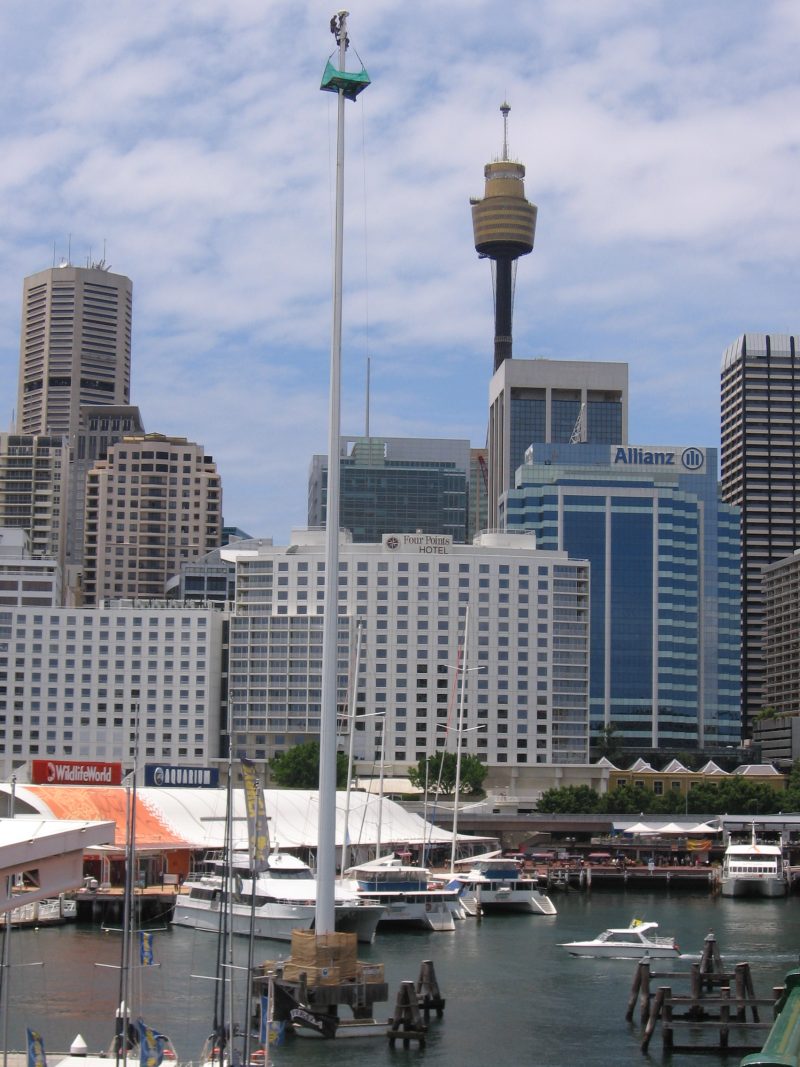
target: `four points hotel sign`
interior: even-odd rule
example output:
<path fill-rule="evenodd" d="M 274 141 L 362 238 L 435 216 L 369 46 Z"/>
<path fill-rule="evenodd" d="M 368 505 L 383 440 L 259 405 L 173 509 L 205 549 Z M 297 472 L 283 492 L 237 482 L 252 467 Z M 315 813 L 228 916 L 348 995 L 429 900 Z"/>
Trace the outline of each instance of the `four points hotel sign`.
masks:
<path fill-rule="evenodd" d="M 427 555 L 438 554 L 446 554 L 453 544 L 453 535 L 419 533 L 383 534 L 382 542 L 384 549 L 391 551 L 409 551 Z"/>

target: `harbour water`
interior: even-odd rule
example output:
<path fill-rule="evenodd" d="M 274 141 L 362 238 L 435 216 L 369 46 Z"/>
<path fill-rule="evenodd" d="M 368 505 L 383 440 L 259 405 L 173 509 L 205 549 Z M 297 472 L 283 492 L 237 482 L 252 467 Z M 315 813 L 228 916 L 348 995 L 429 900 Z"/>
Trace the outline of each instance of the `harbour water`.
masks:
<path fill-rule="evenodd" d="M 454 933 L 379 933 L 373 946 L 360 946 L 359 958 L 384 963 L 391 996 L 384 1013 L 390 1015 L 399 981 L 416 979 L 422 959 L 432 959 L 447 1004 L 443 1020 L 432 1019 L 425 1050 L 389 1050 L 384 1040 L 317 1042 L 296 1039 L 272 1051 L 277 1067 L 365 1067 L 412 1059 L 431 1067 L 456 1067 L 461 1064 L 554 1067 L 574 1064 L 595 1067 L 663 1061 L 659 1027 L 646 1057 L 639 1051 L 640 1025 L 624 1021 L 635 965 L 628 961 L 572 958 L 558 943 L 593 936 L 609 926 L 625 926 L 634 917 L 659 921 L 660 932 L 676 934 L 683 954 L 698 959 L 706 935 L 713 930 L 726 963 L 750 962 L 757 996 L 767 996 L 797 962 L 800 951 L 800 902 L 795 896 L 776 900 L 733 900 L 688 893 L 572 892 L 555 896 L 559 916 L 493 916 L 459 923 Z M 39 1029 L 49 1052 L 64 1052 L 79 1031 L 93 1052 L 109 1045 L 118 998 L 119 933 L 74 925 L 13 932 L 11 943 L 9 1049 L 24 1049 L 25 1027 Z M 186 929 L 170 928 L 155 935 L 154 948 L 158 967 L 136 971 L 134 996 L 146 1021 L 171 1036 L 181 1061 L 196 1060 L 211 1026 L 215 938 Z M 675 1053 L 668 1061 L 675 1067 L 690 1063 L 739 1065 L 739 1053 L 724 1058 L 717 1053 L 701 1057 Z M 274 959 L 288 953 L 287 944 L 258 941 L 257 959 Z M 242 958 L 246 947 L 244 938 L 237 940 L 237 956 Z M 690 958 L 675 965 L 689 969 Z"/>

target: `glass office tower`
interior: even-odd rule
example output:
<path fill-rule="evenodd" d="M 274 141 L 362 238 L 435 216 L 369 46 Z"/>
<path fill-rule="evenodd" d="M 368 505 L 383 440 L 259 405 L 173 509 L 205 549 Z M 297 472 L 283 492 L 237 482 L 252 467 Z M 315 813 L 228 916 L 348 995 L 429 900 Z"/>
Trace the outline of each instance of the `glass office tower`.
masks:
<path fill-rule="evenodd" d="M 500 503 L 507 530 L 535 532 L 539 548 L 566 550 L 572 559 L 588 559 L 591 564 L 590 593 L 591 608 L 590 707 L 592 733 L 595 740 L 603 727 L 613 724 L 626 745 L 640 749 L 715 750 L 740 743 L 740 600 L 738 580 L 739 510 L 718 501 L 715 449 L 574 445 L 533 445 L 517 475 L 517 486 Z"/>

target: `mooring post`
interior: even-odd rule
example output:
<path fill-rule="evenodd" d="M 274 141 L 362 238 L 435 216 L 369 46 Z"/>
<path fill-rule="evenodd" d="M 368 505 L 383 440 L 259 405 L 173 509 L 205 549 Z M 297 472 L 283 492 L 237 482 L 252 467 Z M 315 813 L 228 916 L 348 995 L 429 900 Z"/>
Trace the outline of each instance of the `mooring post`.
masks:
<path fill-rule="evenodd" d="M 404 1048 L 409 1048 L 411 1040 L 416 1040 L 421 1048 L 425 1046 L 425 1027 L 421 1019 L 415 986 L 412 981 L 403 981 L 399 986 L 393 1018 L 389 1022 L 387 1033 L 389 1044 L 393 1048 L 396 1040 L 402 1040 Z"/>
<path fill-rule="evenodd" d="M 721 1050 L 727 1050 L 729 1042 L 730 999 L 730 986 L 723 986 L 720 990 L 720 994 L 722 998 L 722 1002 L 720 1006 L 720 1019 L 719 1046 Z"/>
<path fill-rule="evenodd" d="M 664 988 L 664 1001 L 662 1031 L 662 1043 L 665 1051 L 672 1051 L 674 1040 L 673 1029 L 672 998 L 672 993 L 670 988 Z"/>
<path fill-rule="evenodd" d="M 647 955 L 640 960 L 641 979 L 639 995 L 640 1013 L 640 1022 L 645 1023 L 649 1017 L 651 997 L 650 989 L 651 969 L 651 958 Z"/>
<path fill-rule="evenodd" d="M 438 1018 L 442 1019 L 445 1006 L 445 1000 L 441 995 L 432 960 L 424 960 L 421 965 L 419 976 L 415 987 L 418 1005 L 422 1008 L 425 1024 L 429 1022 L 431 1009 L 435 1010 Z"/>
<path fill-rule="evenodd" d="M 656 993 L 653 1005 L 641 1041 L 641 1050 L 646 1053 L 654 1031 L 658 1019 L 662 1013 L 665 990 L 662 986 Z"/>
<path fill-rule="evenodd" d="M 642 981 L 642 961 L 640 961 L 635 969 L 633 981 L 625 1015 L 626 1021 L 631 1021 L 634 1013 L 635 1007 Z"/>

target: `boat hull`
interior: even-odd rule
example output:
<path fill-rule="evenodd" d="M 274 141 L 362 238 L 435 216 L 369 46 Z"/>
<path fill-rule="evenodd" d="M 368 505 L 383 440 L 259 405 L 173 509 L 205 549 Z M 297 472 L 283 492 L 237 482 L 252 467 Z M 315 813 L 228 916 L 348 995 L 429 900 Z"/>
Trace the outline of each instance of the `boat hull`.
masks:
<path fill-rule="evenodd" d="M 753 897 L 772 898 L 785 896 L 787 889 L 785 880 L 777 878 L 768 879 L 764 878 L 760 879 L 736 877 L 723 878 L 720 889 L 722 896 L 731 897 Z"/>
<path fill-rule="evenodd" d="M 661 946 L 623 945 L 618 943 L 612 946 L 587 943 L 583 944 L 578 943 L 563 945 L 571 955 L 578 957 L 629 959 L 640 959 L 646 955 L 652 958 L 677 958 L 680 954 L 679 949 Z"/>
<path fill-rule="evenodd" d="M 313 930 L 315 920 L 315 906 L 311 904 L 268 903 L 256 909 L 253 927 L 255 937 L 290 942 L 293 930 Z M 335 928 L 337 932 L 355 933 L 359 942 L 373 943 L 377 925 L 385 910 L 380 906 L 358 905 L 354 906 L 337 905 L 335 909 Z M 176 901 L 172 920 L 172 924 L 212 933 L 218 933 L 220 928 L 220 908 L 218 902 L 196 902 L 187 896 L 179 896 Z M 234 904 L 232 911 L 232 933 L 249 936 L 251 927 L 251 910 L 249 906 Z"/>

